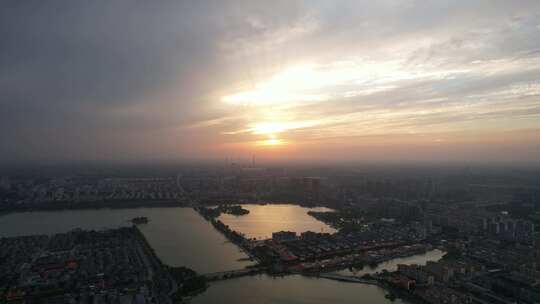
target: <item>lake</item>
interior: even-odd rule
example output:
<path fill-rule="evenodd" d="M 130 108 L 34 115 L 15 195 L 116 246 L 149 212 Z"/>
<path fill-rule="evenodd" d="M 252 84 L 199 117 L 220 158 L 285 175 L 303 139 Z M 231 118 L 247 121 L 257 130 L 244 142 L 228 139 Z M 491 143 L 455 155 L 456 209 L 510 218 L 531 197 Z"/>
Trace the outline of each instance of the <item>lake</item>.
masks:
<path fill-rule="evenodd" d="M 128 220 L 138 216 L 147 216 L 151 221 L 139 227 L 164 263 L 173 266 L 187 266 L 201 273 L 208 273 L 242 268 L 252 263 L 244 260 L 247 256 L 234 245 L 230 243 L 205 220 L 190 208 L 169 208 L 105 209 L 95 210 L 44 211 L 17 213 L 0 216 L 0 236 L 12 236 L 62 233 L 76 228 L 89 229 L 104 229 L 132 225 Z M 265 275 L 259 275 L 212 283 L 206 292 L 192 299 L 192 303 L 198 304 L 223 303 L 282 303 L 286 304 L 359 303 L 374 304 L 405 303 L 399 300 L 392 302 L 384 297 L 386 291 L 376 286 L 305 277 L 297 275 L 275 278 Z M 268 238 L 273 231 L 288 230 L 299 233 L 309 230 L 319 232 L 335 232 L 329 226 L 307 215 L 308 210 L 331 211 L 326 208 L 317 208 L 311 209 L 293 205 L 242 205 L 251 212 L 244 216 L 221 215 L 220 219 L 237 231 L 244 233 L 249 237 Z M 420 255 L 389 261 L 373 269 L 351 270 L 341 271 L 347 274 L 379 271 L 383 269 L 393 270 L 399 263 L 411 263 L 424 264 L 428 260 L 438 260 L 442 254 L 439 250 Z"/>
<path fill-rule="evenodd" d="M 333 211 L 325 207 L 309 208 L 287 204 L 271 204 L 264 205 L 248 204 L 241 207 L 250 210 L 249 214 L 241 216 L 237 216 L 228 214 L 222 214 L 219 218 L 221 221 L 228 225 L 234 230 L 245 234 L 246 237 L 251 238 L 264 239 L 271 238 L 273 232 L 284 230 L 287 231 L 293 231 L 299 233 L 307 231 L 334 233 L 335 229 L 322 222 L 315 219 L 307 214 L 308 211 Z"/>
<path fill-rule="evenodd" d="M 387 292 L 383 289 L 377 286 L 354 283 L 350 283 L 293 275 L 280 278 L 275 278 L 265 275 L 246 277 L 213 283 L 204 293 L 192 299 L 190 303 L 197 304 L 228 303 L 255 304 L 330 304 L 334 303 L 347 304 L 385 304 L 392 303 L 399 304 L 404 302 L 398 299 L 392 302 L 384 297 Z"/>
<path fill-rule="evenodd" d="M 213 283 L 204 293 L 194 298 L 191 302 L 195 304 L 228 303 L 254 304 L 259 303 L 267 304 L 274 303 L 292 304 L 359 303 L 371 304 L 406 303 L 405 301 L 398 299 L 392 302 L 384 297 L 388 293 L 383 289 L 377 286 L 354 283 L 340 282 L 327 279 L 320 279 L 295 275 L 275 278 L 265 275 L 250 277 L 245 277 L 237 279 Z M 439 261 L 445 253 L 441 250 L 435 249 L 425 253 L 403 258 L 397 258 L 380 264 L 372 268 L 366 266 L 362 269 L 347 269 L 335 272 L 346 275 L 360 275 L 379 272 L 385 269 L 389 271 L 395 271 L 398 264 L 413 264 L 424 265 L 429 261 Z"/>
<path fill-rule="evenodd" d="M 32 212 L 14 213 L 0 216 L 0 236 L 16 236 L 36 234 L 52 234 L 66 232 L 76 228 L 89 229 L 104 229 L 131 225 L 130 219 L 139 216 L 145 216 L 149 218 L 150 222 L 139 227 L 164 263 L 173 266 L 187 266 L 201 273 L 217 272 L 242 268 L 253 263 L 245 260 L 247 256 L 236 246 L 232 244 L 191 208 L 174 207 L 170 208 L 99 209 L 95 210 L 36 211 Z M 302 232 L 309 230 L 315 231 L 334 232 L 332 228 L 308 215 L 308 210 L 326 211 L 331 209 L 323 208 L 306 208 L 295 205 L 243 205 L 246 209 L 250 210 L 250 214 L 243 216 L 223 215 L 219 218 L 234 229 L 252 237 L 266 238 L 271 236 L 272 232 L 283 230 Z"/>
<path fill-rule="evenodd" d="M 216 272 L 242 268 L 253 263 L 249 261 L 238 261 L 247 257 L 238 247 L 231 243 L 191 208 L 176 208 L 148 208 L 51 211 L 28 212 L 9 214 L 0 217 L 0 236 L 15 236 L 37 234 L 52 234 L 66 232 L 75 228 L 90 229 L 98 229 L 113 228 L 131 225 L 130 219 L 139 216 L 145 216 L 149 218 L 150 222 L 139 227 L 157 254 L 165 264 L 176 266 L 187 266 L 201 273 Z"/>
<path fill-rule="evenodd" d="M 346 269 L 336 272 L 344 275 L 352 275 L 361 276 L 365 274 L 372 274 L 377 272 L 381 272 L 382 270 L 393 271 L 397 271 L 397 265 L 402 264 L 410 265 L 414 264 L 421 265 L 425 265 L 429 261 L 439 261 L 444 255 L 446 253 L 438 249 L 434 249 L 425 253 L 407 257 L 393 259 L 379 264 L 375 267 L 364 266 L 364 267 L 359 269 L 357 268 Z"/>

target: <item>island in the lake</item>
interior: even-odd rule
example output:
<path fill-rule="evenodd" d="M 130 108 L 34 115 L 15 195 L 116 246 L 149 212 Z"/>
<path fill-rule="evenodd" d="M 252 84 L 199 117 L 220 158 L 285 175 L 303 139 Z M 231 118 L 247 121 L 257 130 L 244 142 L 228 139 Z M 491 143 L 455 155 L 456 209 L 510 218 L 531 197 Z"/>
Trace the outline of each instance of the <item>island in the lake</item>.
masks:
<path fill-rule="evenodd" d="M 143 224 L 147 224 L 149 221 L 150 220 L 146 217 L 142 216 L 140 217 L 136 217 L 132 219 L 131 220 L 132 223 L 136 225 Z"/>
<path fill-rule="evenodd" d="M 249 210 L 243 208 L 242 206 L 238 205 L 223 205 L 223 204 L 213 208 L 204 207 L 200 207 L 199 212 L 205 216 L 203 217 L 212 218 L 217 218 L 222 214 L 229 214 L 237 216 L 241 216 L 249 214 Z"/>

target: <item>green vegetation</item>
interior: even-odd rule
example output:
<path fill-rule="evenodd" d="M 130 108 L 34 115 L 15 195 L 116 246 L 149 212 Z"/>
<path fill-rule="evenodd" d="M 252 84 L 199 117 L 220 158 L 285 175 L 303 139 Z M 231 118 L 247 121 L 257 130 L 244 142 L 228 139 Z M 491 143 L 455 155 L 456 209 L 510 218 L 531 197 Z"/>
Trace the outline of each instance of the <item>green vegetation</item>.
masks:
<path fill-rule="evenodd" d="M 323 212 L 309 211 L 308 214 L 316 219 L 325 223 L 338 230 L 353 231 L 360 227 L 364 223 L 364 219 L 366 215 L 365 211 L 351 208 L 347 209 L 343 209 L 334 211 Z"/>
<path fill-rule="evenodd" d="M 239 205 L 230 206 L 222 205 L 218 207 L 221 211 L 223 213 L 230 214 L 238 216 L 249 214 L 249 210 L 243 208 Z"/>
<path fill-rule="evenodd" d="M 460 249 L 453 247 L 449 247 L 451 246 L 447 247 L 447 252 L 443 257 L 444 260 L 457 260 L 461 258 L 462 258 L 462 252 Z"/>
<path fill-rule="evenodd" d="M 231 205 L 233 206 L 225 205 L 219 205 L 218 207 L 212 208 L 208 208 L 202 207 L 201 206 L 200 211 L 203 216 L 208 219 L 212 218 L 216 218 L 220 216 L 222 214 L 229 214 L 239 216 L 249 214 L 249 210 L 243 208 L 239 205 Z"/>
<path fill-rule="evenodd" d="M 178 291 L 173 295 L 173 299 L 179 302 L 182 302 L 182 299 L 187 296 L 192 296 L 202 292 L 208 287 L 207 282 L 205 277 L 199 275 L 193 270 L 189 268 L 185 267 L 171 267 L 169 270 L 171 275 L 176 282 L 178 286 Z"/>

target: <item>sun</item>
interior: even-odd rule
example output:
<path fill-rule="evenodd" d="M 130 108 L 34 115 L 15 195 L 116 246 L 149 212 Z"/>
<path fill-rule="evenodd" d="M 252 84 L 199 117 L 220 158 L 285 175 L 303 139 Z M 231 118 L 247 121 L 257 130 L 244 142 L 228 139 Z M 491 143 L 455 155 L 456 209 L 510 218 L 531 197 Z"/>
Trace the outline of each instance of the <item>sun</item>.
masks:
<path fill-rule="evenodd" d="M 268 139 L 261 140 L 256 142 L 256 146 L 260 146 L 272 147 L 281 146 L 287 143 L 283 140 L 279 138 L 274 134 L 269 134 L 268 137 Z"/>
<path fill-rule="evenodd" d="M 259 142 L 259 145 L 264 146 L 276 146 L 283 145 L 284 143 L 284 141 L 280 139 L 272 138 L 265 140 Z"/>

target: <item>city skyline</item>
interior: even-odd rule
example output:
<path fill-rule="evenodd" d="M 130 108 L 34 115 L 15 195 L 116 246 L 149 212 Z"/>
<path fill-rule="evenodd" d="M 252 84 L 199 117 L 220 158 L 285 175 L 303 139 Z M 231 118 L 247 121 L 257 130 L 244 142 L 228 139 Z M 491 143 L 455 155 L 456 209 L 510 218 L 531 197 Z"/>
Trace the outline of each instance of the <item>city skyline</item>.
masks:
<path fill-rule="evenodd" d="M 24 161 L 172 161 L 191 159 L 249 158 L 253 155 L 262 160 L 289 161 L 308 160 L 383 161 L 540 162 L 540 3 L 536 1 L 438 1 L 427 3 L 416 1 L 337 1 L 224 2 L 220 1 L 129 3 L 67 2 L 9 1 L 2 4 L 0 23 L 2 42 L 0 49 L 0 86 L 2 90 L 0 118 L 0 155 L 3 162 Z"/>

